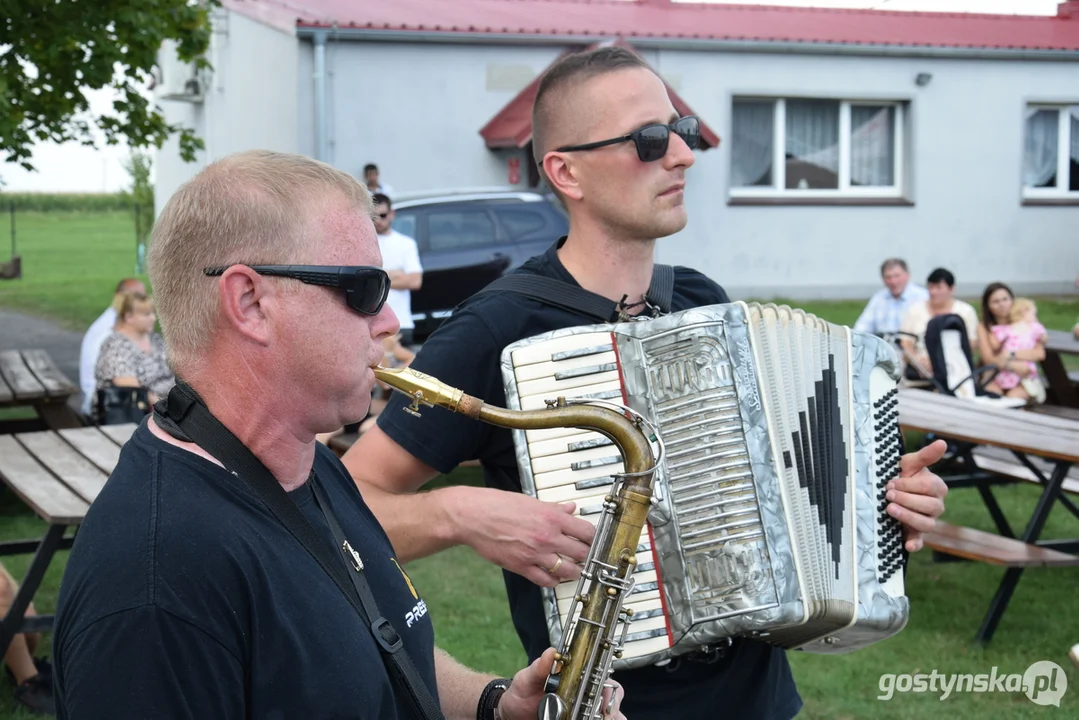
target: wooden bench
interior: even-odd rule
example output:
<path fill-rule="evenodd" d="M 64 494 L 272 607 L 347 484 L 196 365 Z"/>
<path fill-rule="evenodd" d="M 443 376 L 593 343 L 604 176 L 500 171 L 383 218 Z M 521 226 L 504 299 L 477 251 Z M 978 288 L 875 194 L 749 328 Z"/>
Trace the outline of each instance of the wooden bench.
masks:
<path fill-rule="evenodd" d="M 972 560 L 1012 568 L 1063 566 L 1079 566 L 1079 556 L 1028 544 L 1018 540 L 967 527 L 956 526 L 938 520 L 935 531 L 924 536 L 925 545 L 941 553 Z"/>
<path fill-rule="evenodd" d="M 129 439 L 137 426 L 131 425 L 73 428 L 0 435 L 0 480 L 48 525 L 46 535 L 38 539 L 0 542 L 0 555 L 33 554 L 33 558 L 12 605 L 0 622 L 0 657 L 4 653 L 15 633 L 44 630 L 51 626 L 52 615 L 44 615 L 27 619 L 25 614 L 56 551 L 70 548 L 74 537 L 64 535 L 66 530 L 81 523 L 119 459 L 122 445 Z"/>
<path fill-rule="evenodd" d="M 38 426 L 43 429 L 77 428 L 83 425 L 74 410 L 68 406 L 68 399 L 80 390 L 58 369 L 46 351 L 38 349 L 0 351 L 0 408 L 32 407 L 40 418 Z"/>
<path fill-rule="evenodd" d="M 972 454 L 979 468 L 1002 476 L 1037 484 L 1041 484 L 1041 480 L 1026 466 L 1017 459 L 1013 453 L 1000 448 L 982 446 L 973 450 Z M 1066 493 L 1079 494 L 1079 466 L 1073 466 L 1069 471 L 1061 489 Z M 1029 459 L 1044 475 L 1052 471 L 1051 464 L 1035 457 Z"/>
<path fill-rule="evenodd" d="M 1041 541 L 1040 536 L 1051 511 L 1059 502 L 1079 517 L 1079 511 L 1064 494 L 1064 486 L 1079 459 L 1079 421 L 1064 417 L 990 405 L 919 390 L 899 389 L 900 423 L 903 429 L 929 433 L 949 439 L 958 452 L 952 461 L 964 474 L 945 477 L 951 487 L 976 486 L 1000 532 L 996 534 L 942 523 L 926 539 L 927 546 L 944 555 L 983 562 L 1007 568 L 974 640 L 981 645 L 990 641 L 1027 566 L 1055 567 L 1079 565 L 1079 540 Z M 991 491 L 996 471 L 1011 481 L 1033 481 L 1042 486 L 1042 493 L 1020 536 L 1012 531 Z M 1019 457 L 1030 462 L 1029 468 Z"/>

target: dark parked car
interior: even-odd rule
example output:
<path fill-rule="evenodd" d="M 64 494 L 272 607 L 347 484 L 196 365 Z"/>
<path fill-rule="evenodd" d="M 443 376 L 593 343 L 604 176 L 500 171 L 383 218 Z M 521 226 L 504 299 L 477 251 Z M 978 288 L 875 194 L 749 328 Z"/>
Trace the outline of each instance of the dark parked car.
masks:
<path fill-rule="evenodd" d="M 394 198 L 394 229 L 416 240 L 424 270 L 423 287 L 412 294 L 412 306 L 416 327 L 414 337 L 416 342 L 422 342 L 449 314 L 456 305 L 504 273 L 545 250 L 559 237 L 568 233 L 568 219 L 557 200 L 552 195 L 510 190 L 461 191 L 402 194 Z"/>

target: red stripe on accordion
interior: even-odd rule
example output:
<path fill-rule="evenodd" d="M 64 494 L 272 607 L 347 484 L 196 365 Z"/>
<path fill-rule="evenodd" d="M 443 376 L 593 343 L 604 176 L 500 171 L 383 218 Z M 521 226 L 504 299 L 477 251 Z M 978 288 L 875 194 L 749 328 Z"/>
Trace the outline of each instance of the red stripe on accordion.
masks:
<path fill-rule="evenodd" d="M 657 584 L 665 625 L 668 642 L 668 647 L 672 647 L 674 643 L 669 610 L 663 582 L 658 553 L 655 544 L 652 529 L 650 522 L 645 522 L 652 551 L 655 570 L 657 577 Z M 615 356 L 615 361 L 619 376 L 620 387 L 624 405 L 629 406 L 628 396 L 618 348 L 618 339 L 613 331 L 611 337 L 612 346 Z"/>

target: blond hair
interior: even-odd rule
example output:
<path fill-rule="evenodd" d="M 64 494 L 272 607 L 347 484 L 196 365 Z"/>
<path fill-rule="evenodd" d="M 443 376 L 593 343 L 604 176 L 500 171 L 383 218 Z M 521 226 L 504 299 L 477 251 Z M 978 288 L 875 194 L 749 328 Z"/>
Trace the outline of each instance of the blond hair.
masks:
<path fill-rule="evenodd" d="M 153 307 L 153 302 L 146 294 L 139 292 L 129 292 L 117 295 L 115 300 L 113 306 L 117 314 L 117 323 L 123 322 L 128 314 L 133 313 L 145 306 Z"/>
<path fill-rule="evenodd" d="M 323 163 L 304 156 L 260 150 L 232 154 L 208 166 L 171 196 L 155 225 L 148 258 L 150 280 L 157 299 L 157 308 L 171 366 L 178 375 L 195 366 L 203 355 L 220 311 L 215 279 L 204 275 L 204 268 L 234 264 L 310 264 L 320 234 L 311 227 L 310 219 L 329 202 L 342 199 L 359 212 L 371 214 L 372 208 L 369 190 L 349 175 Z"/>
<path fill-rule="evenodd" d="M 1023 316 L 1029 311 L 1034 311 L 1036 314 L 1036 305 L 1034 301 L 1028 298 L 1023 297 L 1019 297 L 1014 299 L 1012 306 L 1009 313 L 1009 320 L 1012 324 L 1023 320 Z"/>

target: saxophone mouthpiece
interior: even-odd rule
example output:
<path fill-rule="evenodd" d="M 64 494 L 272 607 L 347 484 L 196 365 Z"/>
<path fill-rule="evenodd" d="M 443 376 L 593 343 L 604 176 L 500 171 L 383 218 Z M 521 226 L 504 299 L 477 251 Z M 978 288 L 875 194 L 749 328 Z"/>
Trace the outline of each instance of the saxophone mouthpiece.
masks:
<path fill-rule="evenodd" d="M 462 391 L 426 374 L 407 368 L 391 368 L 377 366 L 373 368 L 376 379 L 409 397 L 412 401 L 410 406 L 404 408 L 405 412 L 418 416 L 421 404 L 431 407 L 439 406 L 454 412 L 462 411 L 461 405 L 463 399 L 472 400 L 470 396 L 465 395 Z"/>

